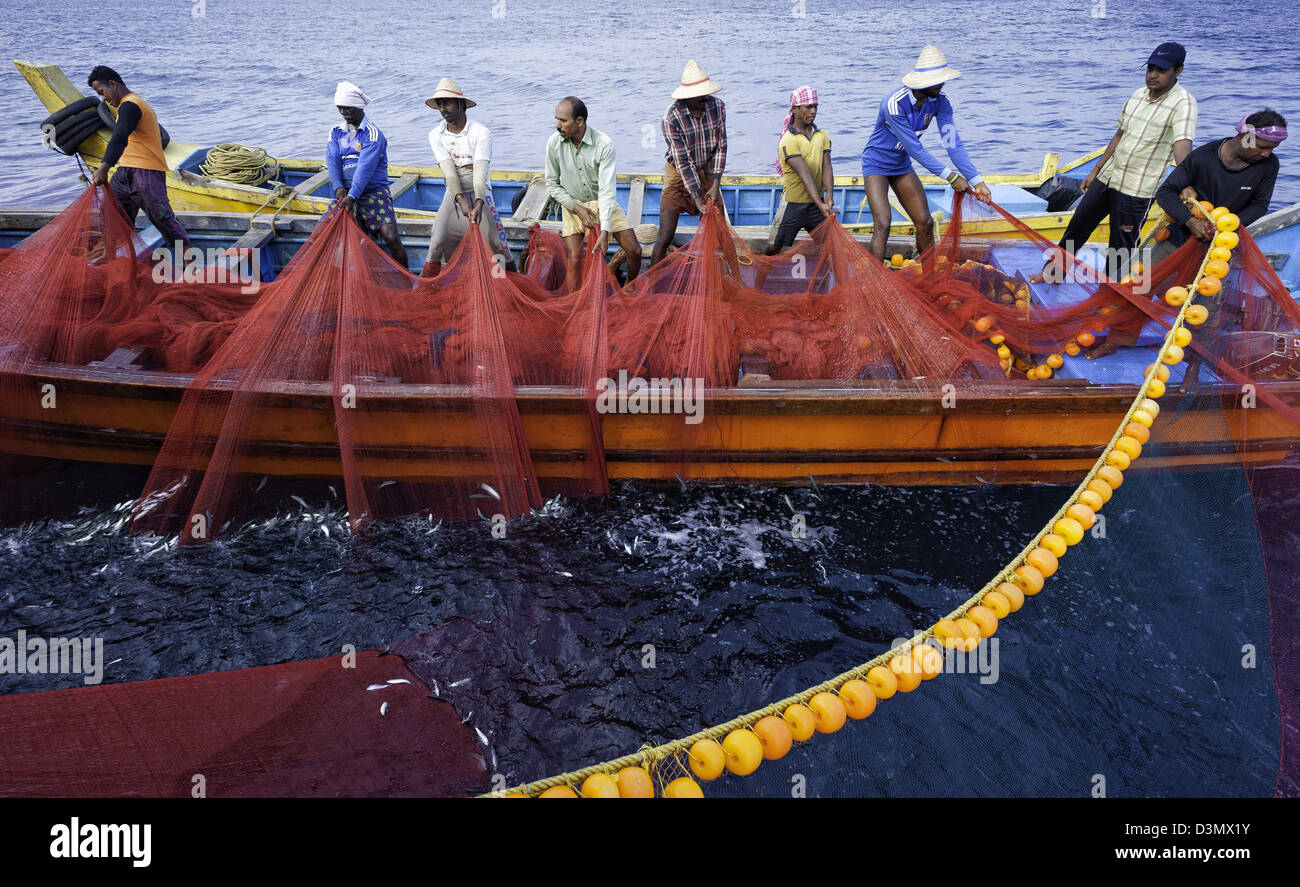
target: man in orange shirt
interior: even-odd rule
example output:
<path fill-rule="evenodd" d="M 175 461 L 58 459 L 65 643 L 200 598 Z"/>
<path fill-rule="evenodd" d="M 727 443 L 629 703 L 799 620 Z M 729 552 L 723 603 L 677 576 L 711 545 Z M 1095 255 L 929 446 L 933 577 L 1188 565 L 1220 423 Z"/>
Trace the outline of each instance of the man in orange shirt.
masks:
<path fill-rule="evenodd" d="M 94 68 L 88 78 L 88 84 L 104 101 L 118 109 L 117 122 L 102 162 L 93 175 L 92 183 L 97 186 L 109 183 L 109 170 L 115 165 L 119 166 L 110 185 L 132 226 L 140 209 L 144 209 L 149 220 L 170 244 L 184 244 L 180 249 L 188 249 L 191 245 L 187 233 L 174 214 L 167 196 L 165 177 L 168 167 L 164 156 L 157 119 L 152 107 L 139 96 L 127 89 L 120 76 L 113 69 L 101 65 Z"/>

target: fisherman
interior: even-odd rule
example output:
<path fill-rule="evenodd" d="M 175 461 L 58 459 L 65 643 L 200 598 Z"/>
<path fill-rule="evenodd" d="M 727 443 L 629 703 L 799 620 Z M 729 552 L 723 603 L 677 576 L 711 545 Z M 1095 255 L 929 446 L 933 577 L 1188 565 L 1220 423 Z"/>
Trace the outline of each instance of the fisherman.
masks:
<path fill-rule="evenodd" d="M 88 85 L 108 104 L 117 108 L 117 121 L 102 162 L 93 174 L 92 182 L 96 187 L 108 183 L 110 168 L 118 166 L 110 185 L 132 227 L 142 208 L 148 219 L 166 239 L 167 243 L 176 244 L 176 262 L 181 265 L 184 254 L 192 245 L 187 233 L 176 217 L 168 199 L 165 178 L 168 166 L 164 156 L 156 114 L 150 105 L 137 94 L 128 89 L 117 72 L 101 64 L 89 73 Z"/>
<path fill-rule="evenodd" d="M 444 77 L 425 104 L 441 114 L 444 122 L 429 132 L 429 140 L 435 159 L 442 171 L 445 184 L 444 196 L 433 223 L 427 260 L 421 276 L 432 277 L 438 274 L 443 263 L 450 259 L 471 223 L 479 227 L 489 246 L 500 259 L 502 270 L 516 270 L 507 242 L 505 229 L 495 206 L 491 186 L 492 139 L 490 130 L 480 122 L 468 120 L 466 110 L 478 104 L 467 97 L 452 78 Z"/>
<path fill-rule="evenodd" d="M 789 95 L 790 106 L 778 147 L 778 171 L 783 175 L 783 206 L 774 226 L 774 238 L 767 251 L 767 255 L 773 255 L 792 246 L 800 229 L 812 232 L 835 213 L 830 139 L 826 132 L 815 125 L 818 108 L 818 93 L 810 86 L 801 86 Z"/>
<path fill-rule="evenodd" d="M 651 258 L 652 265 L 663 259 L 672 241 L 681 214 L 703 215 L 710 200 L 721 207 L 720 183 L 726 165 L 727 147 L 725 104 L 714 96 L 722 87 L 711 80 L 695 61 L 691 60 L 686 65 L 679 85 L 670 96 L 675 100 L 664 113 L 661 124 L 667 146 L 665 176 L 660 202 L 658 237 Z"/>
<path fill-rule="evenodd" d="M 970 191 L 985 202 L 991 199 L 989 189 L 975 169 L 955 127 L 951 102 L 942 92 L 945 82 L 959 76 L 936 47 L 928 45 L 922 49 L 914 69 L 902 77 L 903 88 L 881 100 L 874 129 L 862 153 L 862 174 L 872 217 L 871 253 L 884 260 L 893 216 L 887 190 L 893 189 L 916 230 L 916 250 L 923 253 L 934 241 L 934 225 L 923 186 L 912 165 L 913 160 L 944 180 L 959 194 Z M 941 164 L 921 143 L 920 136 L 933 120 L 937 120 L 939 134 L 955 169 Z"/>
<path fill-rule="evenodd" d="M 1107 274 L 1117 280 L 1123 273 L 1140 241 L 1141 227 L 1171 159 L 1178 165 L 1191 153 L 1198 108 L 1192 95 L 1177 82 L 1185 60 L 1185 48 L 1176 42 L 1160 43 L 1148 59 L 1144 86 L 1136 90 L 1124 104 L 1119 117 L 1119 126 L 1099 161 L 1081 184 L 1083 195 L 1058 246 L 1072 255 L 1087 241 L 1103 219 L 1110 217 Z M 1056 252 L 1048 260 L 1042 272 L 1031 277 L 1030 283 L 1059 282 L 1064 279 L 1065 257 Z"/>
<path fill-rule="evenodd" d="M 1210 142 L 1190 152 L 1157 190 L 1156 198 L 1161 207 L 1172 219 L 1169 236 L 1153 253 L 1153 260 L 1158 261 L 1192 236 L 1208 244 L 1216 232 L 1215 224 L 1202 217 L 1194 216 L 1188 205 L 1203 199 L 1238 215 L 1241 227 L 1247 227 L 1267 213 L 1280 167 L 1274 151 L 1287 136 L 1286 121 L 1278 112 L 1267 108 L 1238 120 L 1235 136 Z"/>
<path fill-rule="evenodd" d="M 334 191 L 335 203 L 354 215 L 368 235 L 380 237 L 387 245 L 394 261 L 407 268 L 408 257 L 399 235 L 388 180 L 387 142 L 385 136 L 367 117 L 364 110 L 370 100 L 355 84 L 343 81 L 338 83 L 334 99 L 336 106 L 346 125 L 337 125 L 332 129 L 326 151 L 326 161 Z"/>
<path fill-rule="evenodd" d="M 1280 166 L 1274 151 L 1287 137 L 1286 122 L 1279 112 L 1267 108 L 1238 120 L 1235 136 L 1212 141 L 1193 150 L 1168 177 L 1155 194 L 1160 207 L 1174 220 L 1169 227 L 1169 237 L 1153 249 L 1152 262 L 1156 263 L 1192 237 L 1209 244 L 1217 230 L 1213 222 L 1193 214 L 1190 208 L 1202 199 L 1236 214 L 1243 229 L 1267 214 Z M 1197 386 L 1201 354 L 1193 350 L 1189 357 L 1183 389 L 1194 390 Z M 1220 308 L 1210 326 L 1221 328 L 1227 321 Z M 1206 306 L 1215 309 L 1223 294 L 1202 299 Z"/>
<path fill-rule="evenodd" d="M 605 253 L 612 233 L 627 255 L 627 280 L 635 278 L 641 266 L 641 247 L 629 222 L 616 200 L 615 148 L 609 136 L 588 125 L 586 104 L 572 95 L 561 100 L 555 109 L 556 132 L 550 136 L 546 149 L 545 178 L 547 192 L 562 208 L 562 232 L 567 254 L 567 279 L 571 290 L 577 288 L 580 281 L 584 234 L 591 228 L 599 227 L 600 233 L 596 248 L 601 255 Z"/>

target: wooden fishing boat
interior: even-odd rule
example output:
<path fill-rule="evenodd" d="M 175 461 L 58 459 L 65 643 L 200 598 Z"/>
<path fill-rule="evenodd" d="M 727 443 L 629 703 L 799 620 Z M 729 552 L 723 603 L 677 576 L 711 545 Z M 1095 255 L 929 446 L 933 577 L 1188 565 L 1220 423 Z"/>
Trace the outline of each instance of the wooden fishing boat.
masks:
<path fill-rule="evenodd" d="M 268 214 L 322 214 L 333 200 L 328 175 L 321 160 L 273 158 L 280 171 L 274 182 L 254 186 L 219 180 L 200 172 L 212 147 L 174 141 L 164 151 L 170 167 L 166 182 L 174 210 Z M 1033 192 L 1057 175 L 1084 176 L 1101 153 L 1100 149 L 1063 166 L 1057 153 L 1047 153 L 1034 172 L 985 175 L 996 202 L 1049 240 L 1060 240 L 1071 217 L 1071 212 L 1049 212 L 1047 201 Z M 729 219 L 745 239 L 765 239 L 782 200 L 781 178 L 773 175 L 724 175 L 721 188 Z M 492 193 L 499 209 L 515 207 L 504 221 L 513 247 L 526 243 L 528 225 L 537 220 L 558 230 L 559 221 L 546 218 L 547 200 L 540 172 L 493 170 Z M 390 186 L 398 218 L 406 221 L 431 220 L 445 193 L 442 173 L 437 167 L 394 165 L 389 166 Z M 618 176 L 618 201 L 636 230 L 647 255 L 654 242 L 663 174 L 623 174 Z M 15 60 L 15 64 L 46 108 L 54 113 L 86 97 L 57 66 Z M 835 194 L 840 220 L 853 231 L 870 231 L 871 217 L 860 176 L 837 176 Z M 1001 216 L 964 220 L 964 230 L 973 236 L 988 238 L 1018 238 L 1024 235 Z M 932 213 L 942 234 L 951 202 L 951 190 L 937 177 L 922 175 Z M 100 163 L 111 131 L 104 127 L 79 144 L 78 153 L 92 168 Z M 911 239 L 916 234 L 899 205 L 895 204 L 890 236 Z M 694 232 L 694 226 L 681 225 L 676 240 L 684 243 Z M 1103 242 L 1108 237 L 1107 222 L 1094 235 Z"/>
<path fill-rule="evenodd" d="M 938 386 L 912 381 L 866 380 L 849 387 L 819 381 L 775 382 L 757 374 L 741 379 L 737 387 L 708 394 L 702 409 L 708 420 L 683 451 L 680 415 L 604 414 L 602 432 L 609 475 L 613 478 L 785 483 L 868 482 L 895 484 L 953 484 L 1067 482 L 1078 479 L 1095 460 L 1136 393 L 1143 367 L 1152 360 L 1153 345 L 1094 361 L 1073 358 L 1049 381 L 965 382 L 956 403 L 944 404 Z M 54 384 L 60 408 L 23 410 L 12 398 L 0 404 L 0 452 L 89 462 L 150 465 L 157 454 L 191 376 L 148 370 L 139 352 L 121 349 L 88 366 L 45 365 L 23 381 L 35 389 Z M 422 476 L 431 469 L 421 454 L 462 444 L 472 421 L 471 400 L 466 390 L 394 381 L 366 392 L 381 403 L 383 420 L 360 425 L 372 475 Z M 285 476 L 328 476 L 337 472 L 339 453 L 329 384 L 284 384 L 242 468 L 249 472 Z M 1242 456 L 1226 433 L 1239 406 L 1236 386 L 1204 385 L 1199 395 L 1177 393 L 1178 366 L 1151 441 L 1135 469 L 1240 464 Z M 581 458 L 589 426 L 586 400 L 580 388 L 519 387 L 516 396 L 539 477 L 564 478 Z M 263 265 L 281 266 L 311 234 L 317 218 L 286 215 L 248 229 L 247 214 L 179 214 L 199 248 L 236 245 L 262 251 Z M 1258 242 L 1292 288 L 1300 284 L 1300 204 L 1257 222 Z M 1251 447 L 1244 459 L 1274 464 L 1296 450 L 1300 429 L 1261 402 L 1250 415 Z M 32 209 L 0 212 L 0 246 L 11 246 L 58 212 Z M 1194 423 L 1199 435 L 1160 433 L 1164 425 L 1185 409 L 1200 410 L 1210 401 L 1228 416 L 1228 423 Z M 1042 259 L 1035 249 L 1009 244 L 992 246 L 990 259 L 1008 270 Z M 402 222 L 403 236 L 414 245 L 428 236 L 428 222 Z M 466 417 L 430 427 L 427 416 L 434 405 Z M 1300 399 L 1300 382 L 1269 382 L 1291 404 Z M 162 241 L 150 228 L 143 235 Z"/>

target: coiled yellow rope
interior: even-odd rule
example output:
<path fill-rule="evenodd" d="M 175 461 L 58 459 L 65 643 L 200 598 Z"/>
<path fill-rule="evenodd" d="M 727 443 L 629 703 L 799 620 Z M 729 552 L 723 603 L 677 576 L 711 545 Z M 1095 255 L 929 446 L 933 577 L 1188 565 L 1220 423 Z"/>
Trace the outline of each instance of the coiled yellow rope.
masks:
<path fill-rule="evenodd" d="M 209 150 L 204 163 L 200 165 L 200 170 L 204 175 L 224 181 L 253 186 L 259 185 L 275 177 L 279 172 L 278 164 L 261 148 L 229 143 L 215 146 Z"/>
<path fill-rule="evenodd" d="M 534 796 L 550 788 L 567 785 L 576 790 L 583 780 L 597 773 L 612 774 L 625 767 L 642 765 L 653 775 L 661 762 L 688 750 L 696 741 L 717 738 L 737 729 L 748 728 L 767 715 L 779 717 L 791 705 L 805 703 L 818 693 L 834 691 L 848 680 L 862 678 L 873 668 L 908 653 L 913 648 L 934 636 L 938 622 L 924 632 L 868 661 L 815 686 L 760 709 L 660 746 L 645 745 L 636 753 L 506 790 L 487 793 L 481 797 Z M 1097 475 L 1143 402 L 1148 396 L 1147 392 L 1174 343 L 1174 339 L 1198 293 L 1197 286 L 1204 275 L 1209 256 L 1208 250 L 1193 281 L 1188 287 L 1189 297 L 1179 310 L 1162 345 L 1139 390 L 1111 438 L 1090 470 L 1059 510 L 1033 538 L 1029 544 L 980 590 L 944 618 L 954 620 L 962 617 L 1000 584 L 1011 580 L 1016 570 L 1039 545 Z"/>

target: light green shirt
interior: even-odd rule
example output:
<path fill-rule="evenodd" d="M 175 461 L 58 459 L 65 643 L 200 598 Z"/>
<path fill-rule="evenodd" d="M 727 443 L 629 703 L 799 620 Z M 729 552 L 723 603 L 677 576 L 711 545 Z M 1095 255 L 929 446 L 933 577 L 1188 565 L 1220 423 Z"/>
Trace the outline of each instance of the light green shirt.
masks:
<path fill-rule="evenodd" d="M 1197 110 L 1195 99 L 1180 84 L 1176 84 L 1155 102 L 1149 99 L 1149 90 L 1144 86 L 1136 90 L 1126 102 L 1119 117 L 1118 126 L 1123 132 L 1110 161 L 1097 176 L 1098 181 L 1126 195 L 1142 199 L 1152 198 L 1166 175 L 1173 156 L 1173 146 L 1176 141 L 1194 139 Z"/>
<path fill-rule="evenodd" d="M 615 150 L 611 139 L 600 131 L 588 126 L 581 142 L 577 145 L 555 132 L 548 141 L 546 152 L 545 181 L 548 195 L 571 212 L 577 204 L 597 200 L 600 225 L 603 231 L 610 231 L 613 210 L 616 206 L 616 183 Z"/>

